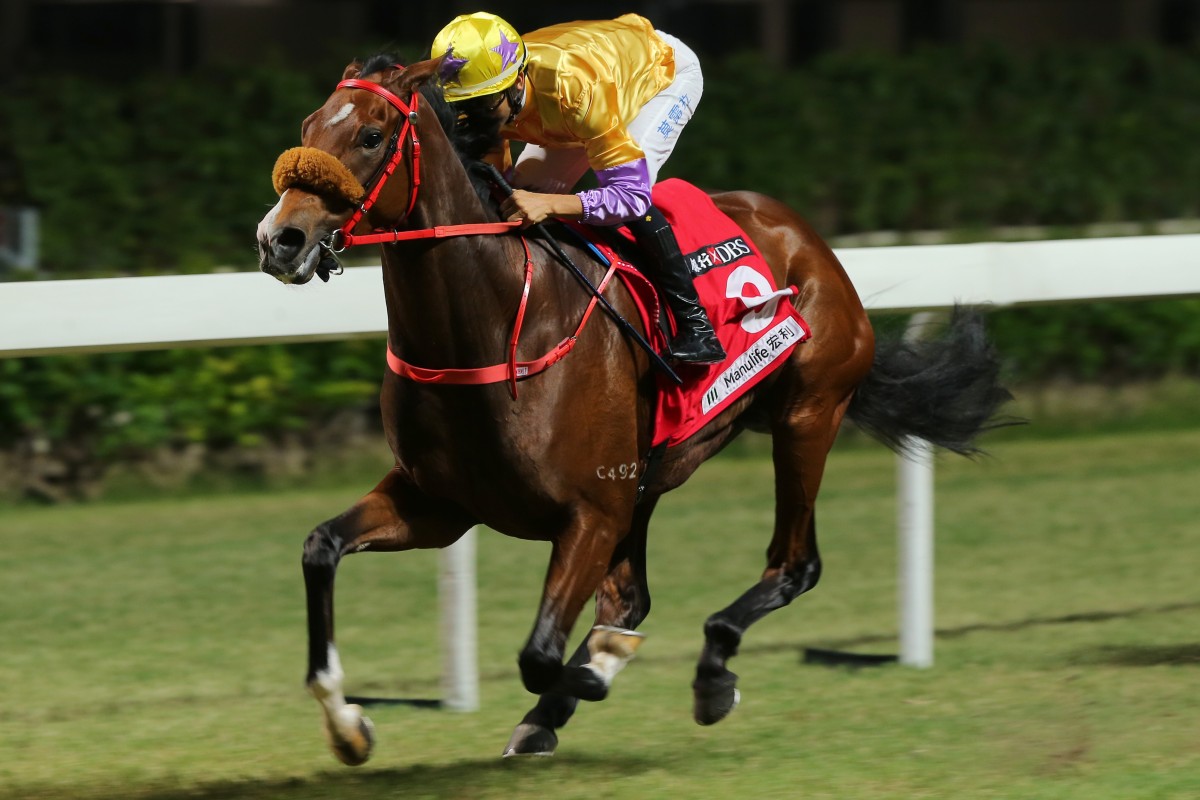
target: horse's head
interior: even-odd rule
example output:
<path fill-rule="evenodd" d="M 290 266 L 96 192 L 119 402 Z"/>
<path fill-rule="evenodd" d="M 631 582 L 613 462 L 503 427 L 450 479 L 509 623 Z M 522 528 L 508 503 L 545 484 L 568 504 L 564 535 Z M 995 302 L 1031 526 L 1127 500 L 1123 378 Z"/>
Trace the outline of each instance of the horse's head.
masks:
<path fill-rule="evenodd" d="M 303 283 L 337 263 L 332 254 L 340 248 L 339 238 L 348 233 L 395 226 L 410 212 L 415 201 L 414 158 L 418 113 L 416 96 L 419 87 L 437 73 L 438 60 L 423 62 L 401 69 L 384 56 L 349 64 L 338 87 L 322 106 L 302 123 L 302 145 L 280 155 L 271 177 L 280 199 L 259 224 L 257 235 L 261 270 L 286 283 Z"/>

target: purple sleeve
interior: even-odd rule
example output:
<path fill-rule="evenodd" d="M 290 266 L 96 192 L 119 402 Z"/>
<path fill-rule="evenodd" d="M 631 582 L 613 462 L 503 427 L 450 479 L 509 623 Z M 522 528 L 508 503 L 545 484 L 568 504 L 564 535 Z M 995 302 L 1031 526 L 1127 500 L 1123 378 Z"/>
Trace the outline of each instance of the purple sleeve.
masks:
<path fill-rule="evenodd" d="M 599 188 L 578 193 L 583 205 L 583 222 L 595 225 L 617 225 L 645 213 L 651 207 L 651 189 L 646 159 L 642 158 L 627 163 L 596 171 Z"/>

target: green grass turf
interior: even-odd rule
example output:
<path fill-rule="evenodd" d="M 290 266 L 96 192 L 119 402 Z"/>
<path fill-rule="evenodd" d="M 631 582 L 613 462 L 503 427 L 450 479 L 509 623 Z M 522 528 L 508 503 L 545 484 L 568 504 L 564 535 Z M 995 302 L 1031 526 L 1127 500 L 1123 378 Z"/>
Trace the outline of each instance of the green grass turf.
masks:
<path fill-rule="evenodd" d="M 504 762 L 498 754 L 532 698 L 521 689 L 514 658 L 532 624 L 549 547 L 483 532 L 479 544 L 481 712 L 458 714 L 399 705 L 371 709 L 379 742 L 372 762 L 355 770 L 338 765 L 322 742 L 319 708 L 303 691 L 305 632 L 299 545 L 311 526 L 345 508 L 370 484 L 41 508 L 0 508 L 0 798 L 207 798 L 798 798 L 1195 798 L 1200 785 L 1200 429 L 1053 439 L 1000 439 L 983 461 L 941 456 L 937 463 L 936 665 L 927 671 L 892 666 L 855 670 L 802 664 L 804 647 L 896 653 L 895 460 L 880 447 L 836 448 L 817 509 L 825 575 L 817 589 L 752 627 L 731 667 L 741 675 L 742 704 L 726 721 L 707 729 L 690 721 L 690 684 L 704 619 L 757 580 L 772 521 L 772 468 L 754 443 L 706 464 L 688 484 L 662 501 L 651 529 L 650 575 L 655 608 L 643 626 L 648 640 L 604 703 L 585 705 L 565 730 L 555 758 Z M 433 699 L 440 695 L 435 553 L 365 554 L 342 562 L 337 600 L 339 644 L 351 694 Z"/>

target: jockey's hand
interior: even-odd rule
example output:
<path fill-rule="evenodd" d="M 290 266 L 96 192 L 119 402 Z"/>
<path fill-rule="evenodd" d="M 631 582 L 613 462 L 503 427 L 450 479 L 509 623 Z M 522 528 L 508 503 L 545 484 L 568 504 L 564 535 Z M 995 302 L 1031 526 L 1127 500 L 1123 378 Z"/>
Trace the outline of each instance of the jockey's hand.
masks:
<path fill-rule="evenodd" d="M 570 219 L 582 219 L 583 208 L 581 200 L 575 195 L 544 194 L 518 189 L 501 203 L 500 211 L 507 221 L 523 221 L 525 227 L 542 222 L 552 217 Z"/>
<path fill-rule="evenodd" d="M 553 196 L 518 189 L 501 204 L 501 212 L 508 221 L 523 221 L 525 227 L 541 222 L 553 215 L 553 204 L 549 201 Z"/>

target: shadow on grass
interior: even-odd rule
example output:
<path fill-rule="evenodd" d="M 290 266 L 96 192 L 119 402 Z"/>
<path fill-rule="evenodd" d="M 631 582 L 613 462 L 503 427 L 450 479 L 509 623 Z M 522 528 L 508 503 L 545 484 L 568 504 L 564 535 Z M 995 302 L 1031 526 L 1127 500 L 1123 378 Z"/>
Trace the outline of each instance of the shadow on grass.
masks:
<path fill-rule="evenodd" d="M 1141 646 L 1124 646 L 1114 645 L 1091 648 L 1077 652 L 1072 659 L 1072 663 L 1080 665 L 1100 665 L 1138 667 L 1173 665 L 1183 665 L 1200 666 L 1200 643 L 1195 644 L 1162 646 L 1147 645 Z"/>
<path fill-rule="evenodd" d="M 1081 612 L 1052 617 L 1032 617 L 1020 620 L 1001 622 L 978 623 L 950 628 L 937 628 L 934 635 L 939 639 L 953 639 L 979 632 L 1016 632 L 1038 627 L 1102 622 L 1114 620 L 1121 620 L 1200 609 L 1200 602 L 1189 602 L 1118 610 Z M 896 641 L 896 633 L 883 634 L 872 634 L 822 643 L 823 647 L 840 650 L 846 648 Z"/>
<path fill-rule="evenodd" d="M 517 796 L 542 793 L 555 796 L 555 786 L 602 785 L 616 775 L 627 776 L 665 767 L 662 755 L 652 758 L 625 752 L 615 758 L 574 753 L 567 757 L 515 759 L 503 759 L 498 756 L 432 766 L 414 765 L 406 768 L 362 769 L 338 768 L 304 778 L 235 781 L 167 787 L 147 786 L 89 790 L 63 789 L 61 793 L 42 794 L 36 789 L 22 797 L 41 800 L 244 800 L 378 800 L 391 797 L 458 798 L 481 796 Z M 11 796 L 0 792 L 0 799 Z"/>

